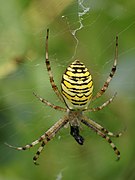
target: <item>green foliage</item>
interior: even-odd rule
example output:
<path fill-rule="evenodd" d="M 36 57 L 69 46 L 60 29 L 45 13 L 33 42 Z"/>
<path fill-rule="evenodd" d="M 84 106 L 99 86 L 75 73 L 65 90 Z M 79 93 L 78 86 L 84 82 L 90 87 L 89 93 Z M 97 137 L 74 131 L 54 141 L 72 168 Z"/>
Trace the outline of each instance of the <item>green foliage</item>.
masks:
<path fill-rule="evenodd" d="M 88 0 L 84 5 L 90 8 L 89 13 L 85 14 L 82 22 L 84 27 L 75 34 L 79 42 L 76 50 L 76 39 L 71 35 L 70 30 L 76 29 L 81 25 L 78 21 L 78 8 L 77 3 L 67 0 L 51 1 L 19 0 L 12 0 L 10 1 L 0 1 L 0 8 L 0 95 L 0 155 L 0 179 L 18 180 L 27 179 L 37 180 L 44 179 L 48 180 L 61 178 L 65 180 L 74 179 L 98 180 L 107 179 L 114 180 L 135 179 L 134 167 L 135 169 L 134 159 L 135 143 L 134 139 L 135 133 L 134 129 L 135 125 L 133 110 L 135 103 L 134 96 L 135 88 L 134 84 L 135 80 L 134 76 L 135 66 L 134 58 L 135 54 L 135 40 L 134 36 L 135 28 L 135 20 L 134 11 L 135 1 L 108 1 L 104 0 L 100 1 Z M 118 70 L 106 94 L 99 100 L 90 105 L 95 107 L 105 101 L 117 91 L 119 93 L 113 103 L 100 112 L 86 114 L 90 117 L 101 124 L 108 129 L 115 132 L 121 130 L 127 125 L 127 132 L 121 137 L 113 140 L 121 152 L 121 160 L 116 163 L 114 154 L 107 142 L 86 127 L 82 127 L 81 133 L 85 138 L 84 146 L 79 146 L 69 134 L 69 128 L 62 129 L 54 139 L 48 143 L 39 159 L 40 166 L 37 167 L 33 165 L 32 158 L 37 150 L 38 146 L 24 152 L 18 152 L 5 146 L 4 142 L 14 145 L 24 145 L 31 142 L 36 139 L 41 135 L 59 119 L 63 114 L 43 105 L 31 94 L 35 92 L 49 101 L 55 104 L 61 105 L 51 88 L 47 72 L 44 63 L 45 39 L 46 29 L 50 27 L 49 48 L 49 54 L 54 77 L 56 83 L 60 88 L 61 77 L 66 68 L 75 58 L 79 58 L 90 70 L 93 76 L 96 93 L 102 85 L 110 71 L 114 57 L 115 39 L 117 33 L 119 37 L 119 53 Z"/>

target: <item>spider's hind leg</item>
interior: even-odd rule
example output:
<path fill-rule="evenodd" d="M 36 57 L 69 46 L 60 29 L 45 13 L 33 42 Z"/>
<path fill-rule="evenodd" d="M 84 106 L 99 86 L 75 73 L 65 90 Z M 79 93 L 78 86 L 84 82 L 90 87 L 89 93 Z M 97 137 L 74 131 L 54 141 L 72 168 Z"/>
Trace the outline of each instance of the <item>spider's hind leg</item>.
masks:
<path fill-rule="evenodd" d="M 83 145 L 84 139 L 79 133 L 79 127 L 77 126 L 70 126 L 71 130 L 70 133 L 74 138 L 80 145 Z"/>
<path fill-rule="evenodd" d="M 106 131 L 106 129 L 98 129 L 97 126 L 96 127 L 93 123 L 92 125 L 91 122 L 94 122 L 89 119 L 86 118 L 81 121 L 81 122 L 90 128 L 103 138 L 108 142 L 114 151 L 117 157 L 117 160 L 121 159 L 120 158 L 120 152 L 112 141 L 109 136 L 119 137 L 120 136 L 115 136 L 111 133 Z"/>

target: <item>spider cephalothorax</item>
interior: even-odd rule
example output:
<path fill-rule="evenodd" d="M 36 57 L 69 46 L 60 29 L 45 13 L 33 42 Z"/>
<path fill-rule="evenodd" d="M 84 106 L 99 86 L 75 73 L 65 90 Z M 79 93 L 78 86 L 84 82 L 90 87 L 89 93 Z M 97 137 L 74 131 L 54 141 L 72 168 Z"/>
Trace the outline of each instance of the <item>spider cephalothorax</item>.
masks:
<path fill-rule="evenodd" d="M 120 156 L 120 152 L 111 140 L 110 137 L 120 137 L 123 133 L 114 134 L 103 127 L 94 121 L 84 116 L 84 112 L 87 111 L 91 112 L 92 111 L 98 111 L 102 109 L 110 103 L 112 102 L 116 94 L 116 93 L 107 101 L 100 106 L 95 108 L 89 108 L 89 103 L 94 100 L 100 97 L 105 92 L 108 87 L 110 82 L 114 75 L 116 70 L 118 54 L 118 36 L 116 36 L 116 44 L 114 62 L 110 73 L 106 81 L 103 86 L 97 94 L 92 98 L 93 87 L 93 83 L 92 78 L 90 73 L 83 63 L 78 60 L 75 61 L 69 65 L 62 77 L 61 86 L 61 93 L 58 89 L 54 81 L 52 73 L 49 59 L 48 54 L 48 42 L 49 30 L 48 28 L 46 39 L 46 60 L 45 60 L 52 88 L 58 97 L 66 106 L 66 108 L 61 107 L 53 104 L 49 102 L 43 98 L 34 93 L 34 94 L 40 101 L 54 109 L 66 112 L 66 115 L 61 119 L 55 123 L 52 127 L 36 140 L 29 144 L 22 147 L 15 147 L 8 144 L 8 146 L 17 150 L 25 150 L 30 148 L 34 146 L 39 143 L 41 143 L 41 145 L 33 158 L 34 163 L 37 164 L 37 160 L 41 152 L 46 144 L 55 136 L 58 131 L 68 123 L 69 123 L 70 127 L 70 133 L 79 144 L 83 146 L 84 139 L 79 132 L 80 128 L 80 124 L 82 123 L 91 128 L 95 132 L 107 141 L 113 149 L 119 160 Z"/>

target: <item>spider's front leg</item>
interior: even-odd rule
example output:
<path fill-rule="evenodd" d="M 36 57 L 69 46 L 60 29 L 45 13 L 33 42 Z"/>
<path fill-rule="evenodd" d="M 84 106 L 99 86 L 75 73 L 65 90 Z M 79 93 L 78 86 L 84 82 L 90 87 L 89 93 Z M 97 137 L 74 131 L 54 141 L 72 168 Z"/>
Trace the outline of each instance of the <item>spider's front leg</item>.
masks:
<path fill-rule="evenodd" d="M 106 91 L 112 79 L 113 78 L 116 71 L 118 58 L 118 36 L 116 36 L 115 51 L 114 62 L 110 73 L 109 76 L 108 76 L 106 81 L 103 86 L 100 90 L 92 99 L 92 101 L 93 101 L 98 98 L 102 96 Z"/>

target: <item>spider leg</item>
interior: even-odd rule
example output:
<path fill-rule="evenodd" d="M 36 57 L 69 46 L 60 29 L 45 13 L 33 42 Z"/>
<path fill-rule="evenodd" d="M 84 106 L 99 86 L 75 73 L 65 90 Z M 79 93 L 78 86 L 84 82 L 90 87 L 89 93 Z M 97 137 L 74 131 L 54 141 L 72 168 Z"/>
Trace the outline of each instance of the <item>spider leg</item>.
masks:
<path fill-rule="evenodd" d="M 34 156 L 33 159 L 33 161 L 35 165 L 39 165 L 39 163 L 37 163 L 37 158 L 38 160 L 39 156 L 41 153 L 44 147 L 47 143 L 49 140 L 50 139 L 46 140 L 46 139 L 42 141 L 41 145 L 38 149 L 38 150 Z"/>
<path fill-rule="evenodd" d="M 24 146 L 20 147 L 16 147 L 8 144 L 9 143 L 5 143 L 8 147 L 18 150 L 26 150 L 31 148 L 37 144 L 41 142 L 43 142 L 44 139 L 48 140 L 49 139 L 50 139 L 55 136 L 55 135 L 68 121 L 66 117 L 62 119 L 61 119 L 57 122 L 45 133 L 41 136 L 40 137 L 40 138 L 34 141 L 30 144 L 28 144 Z"/>
<path fill-rule="evenodd" d="M 46 135 L 41 144 L 41 145 L 36 153 L 33 158 L 34 164 L 38 165 L 37 160 L 39 157 L 39 156 L 41 153 L 44 147 L 56 134 L 68 121 L 68 120 L 66 117 L 62 119 L 55 123 L 54 126 L 53 126 L 45 133 Z"/>
<path fill-rule="evenodd" d="M 46 135 L 47 134 L 42 134 L 44 135 L 40 136 L 40 138 L 34 141 L 30 144 L 28 144 L 24 146 L 20 147 L 22 146 L 19 147 L 13 146 L 7 143 L 4 144 L 11 148 L 21 151 L 22 150 L 26 150 L 31 148 L 45 139 Z"/>
<path fill-rule="evenodd" d="M 91 120 L 89 119 L 82 119 L 81 122 L 92 129 L 94 131 L 108 142 L 114 151 L 117 156 L 117 160 L 121 159 L 120 158 L 120 152 L 112 141 L 109 136 L 108 136 L 103 132 L 97 128 L 94 124 L 91 124 Z"/>
<path fill-rule="evenodd" d="M 52 104 L 43 98 L 40 97 L 40 96 L 33 92 L 33 93 L 35 96 L 37 98 L 43 103 L 47 105 L 48 106 L 52 107 L 54 109 L 66 112 L 67 110 L 68 109 L 58 106 L 54 106 L 56 105 Z"/>
<path fill-rule="evenodd" d="M 113 101 L 116 96 L 117 93 L 115 93 L 109 100 L 105 102 L 100 106 L 99 107 L 86 109 L 86 111 L 91 112 L 93 112 L 101 110 Z"/>
<path fill-rule="evenodd" d="M 118 137 L 122 136 L 125 131 L 125 128 L 122 132 L 116 133 L 116 134 L 109 131 L 105 128 L 99 124 L 94 121 L 90 119 L 88 119 L 88 121 L 91 125 L 95 127 L 100 131 L 112 137 Z M 86 121 L 86 116 L 85 119 Z"/>
<path fill-rule="evenodd" d="M 46 65 L 50 80 L 51 85 L 53 90 L 61 101 L 63 102 L 64 101 L 62 96 L 59 90 L 58 89 L 58 88 L 54 81 L 52 73 L 49 59 L 48 48 L 48 41 L 49 33 L 49 29 L 47 29 L 46 42 L 45 48 L 46 50 L 45 58 L 46 60 L 45 61 Z"/>
<path fill-rule="evenodd" d="M 115 53 L 114 62 L 110 73 L 106 81 L 101 89 L 92 99 L 93 100 L 97 99 L 98 98 L 103 95 L 103 92 L 104 94 L 107 89 L 109 85 L 109 84 L 113 77 L 116 71 L 117 62 L 118 56 L 118 36 L 116 36 L 116 42 Z"/>

